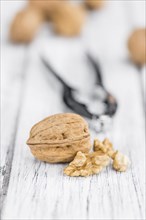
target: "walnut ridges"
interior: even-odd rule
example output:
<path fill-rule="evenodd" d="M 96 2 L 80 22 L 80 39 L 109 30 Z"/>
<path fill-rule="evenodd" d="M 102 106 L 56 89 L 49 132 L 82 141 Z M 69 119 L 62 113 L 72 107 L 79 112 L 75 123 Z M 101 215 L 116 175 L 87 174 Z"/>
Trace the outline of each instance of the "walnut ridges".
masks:
<path fill-rule="evenodd" d="M 31 131 L 30 132 L 30 136 L 27 142 L 30 148 L 32 153 L 37 159 L 51 163 L 64 162 L 69 162 L 73 160 L 75 156 L 78 151 L 82 151 L 84 153 L 90 152 L 89 151 L 91 147 L 90 136 L 87 123 L 86 122 L 82 117 L 76 114 L 66 113 L 64 114 L 57 114 L 49 117 L 41 121 L 32 127 Z"/>

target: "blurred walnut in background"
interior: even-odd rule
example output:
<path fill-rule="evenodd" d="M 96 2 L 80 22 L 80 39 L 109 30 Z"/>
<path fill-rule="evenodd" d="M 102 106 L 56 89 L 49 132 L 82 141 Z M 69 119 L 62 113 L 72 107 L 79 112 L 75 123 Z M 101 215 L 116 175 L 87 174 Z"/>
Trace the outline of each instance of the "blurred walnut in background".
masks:
<path fill-rule="evenodd" d="M 100 8 L 103 4 L 104 0 L 85 0 L 83 1 L 83 5 L 81 4 L 72 4 L 74 3 L 68 0 L 28 0 L 28 4 L 27 8 L 17 14 L 12 22 L 10 30 L 10 38 L 13 42 L 24 43 L 28 43 L 32 41 L 39 27 L 42 23 L 44 21 L 50 21 L 53 23 L 55 32 L 61 35 L 68 36 L 75 36 L 80 34 L 82 30 L 82 28 L 85 22 L 86 13 L 85 8 L 85 4 L 88 8 L 95 9 Z"/>
<path fill-rule="evenodd" d="M 40 10 L 41 11 L 45 12 L 50 10 L 51 6 L 53 1 L 41 0 L 29 0 L 29 6 L 34 7 Z"/>
<path fill-rule="evenodd" d="M 78 35 L 81 31 L 83 25 L 85 21 L 85 17 L 86 13 L 83 7 L 69 3 L 64 3 L 64 4 L 56 6 L 53 11 L 51 19 L 52 19 L 54 26 L 54 30 L 59 34 L 67 36 L 71 36 Z"/>
<path fill-rule="evenodd" d="M 43 14 L 41 13 L 37 10 L 33 8 L 26 8 L 18 13 L 15 17 L 11 25 L 10 32 L 10 39 L 14 42 L 21 42 L 19 43 L 29 42 L 33 39 L 43 21 Z"/>
<path fill-rule="evenodd" d="M 60 5 L 61 8 L 61 4 L 67 1 L 68 0 L 60 0 L 62 1 L 58 0 L 29 0 L 29 6 L 32 7 L 36 8 L 43 12 L 43 13 L 46 18 L 50 18 L 50 15 L 53 11 L 55 6 Z"/>
<path fill-rule="evenodd" d="M 105 1 L 103 0 L 85 0 L 85 5 L 89 8 L 93 10 L 93 9 L 97 9 L 103 6 Z"/>
<path fill-rule="evenodd" d="M 130 37 L 128 41 L 128 47 L 132 61 L 134 62 L 138 65 L 144 65 L 146 62 L 146 29 L 144 28 L 140 28 L 142 29 L 138 29 L 133 32 Z"/>

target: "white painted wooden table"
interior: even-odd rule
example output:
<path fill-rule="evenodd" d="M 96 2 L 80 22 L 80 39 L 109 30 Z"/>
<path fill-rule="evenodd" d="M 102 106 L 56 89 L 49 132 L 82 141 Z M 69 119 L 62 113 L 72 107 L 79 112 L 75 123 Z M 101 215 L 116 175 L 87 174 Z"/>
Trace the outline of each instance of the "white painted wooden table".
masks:
<path fill-rule="evenodd" d="M 25 3 L 25 1 L 9 1 L 1 0 L 2 11 L 1 17 L 2 31 L 2 72 L 2 109 L 1 172 L 2 176 L 1 180 L 2 192 L 1 203 L 2 215 L 2 219 L 140 219 L 145 219 L 145 108 L 144 101 L 145 87 L 144 80 L 145 68 L 140 73 L 134 65 L 129 62 L 127 58 L 126 43 L 127 38 L 133 27 L 144 25 L 145 7 L 145 1 L 141 0 L 137 0 L 109 1 L 107 5 L 103 10 L 93 13 L 88 16 L 86 25 L 81 38 L 67 39 L 52 36 L 50 28 L 46 25 L 43 27 L 33 43 L 28 46 L 20 45 L 13 45 L 8 42 L 7 37 L 10 20 L 14 15 Z M 100 62 L 102 69 L 104 80 L 107 87 L 117 98 L 119 105 L 118 111 L 113 121 L 113 127 L 108 133 L 96 134 L 97 137 L 102 138 L 109 136 L 117 149 L 128 155 L 131 161 L 131 168 L 125 173 L 118 173 L 114 171 L 110 167 L 100 174 L 85 178 L 70 178 L 63 175 L 63 168 L 67 165 L 63 164 L 56 164 L 52 165 L 35 160 L 26 144 L 30 129 L 33 124 L 51 114 L 67 111 L 61 101 L 61 86 L 42 65 L 40 59 L 42 55 L 48 58 L 64 78 L 74 87 L 79 88 L 86 89 L 88 85 L 93 83 L 94 79 L 93 75 L 83 58 L 84 48 L 84 44 Z"/>

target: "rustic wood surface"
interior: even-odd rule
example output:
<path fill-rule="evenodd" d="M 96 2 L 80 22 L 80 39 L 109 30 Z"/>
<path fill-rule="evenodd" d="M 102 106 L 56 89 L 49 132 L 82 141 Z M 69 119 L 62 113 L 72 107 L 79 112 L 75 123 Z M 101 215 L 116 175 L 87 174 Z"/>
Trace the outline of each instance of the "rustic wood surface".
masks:
<path fill-rule="evenodd" d="M 43 26 L 33 43 L 27 46 L 11 44 L 8 40 L 8 33 L 10 21 L 14 15 L 26 2 L 24 1 L 7 1 L 1 0 L 2 48 L 1 58 L 2 100 L 1 145 L 1 184 L 2 188 L 1 195 L 1 214 L 2 219 L 116 219 L 145 219 L 145 66 L 140 70 L 128 60 L 126 45 L 127 38 L 132 29 L 135 27 L 144 25 L 145 10 L 145 1 L 141 0 L 120 1 L 109 1 L 106 7 L 102 11 L 92 13 L 88 16 L 85 28 L 81 37 L 73 39 L 69 39 L 53 36 L 50 29 L 47 25 Z M 131 161 L 130 169 L 125 173 L 114 172 L 110 166 L 100 174 L 85 178 L 71 178 L 63 175 L 63 169 L 67 164 L 49 164 L 37 161 L 31 154 L 29 149 L 26 144 L 30 129 L 33 124 L 51 114 L 67 111 L 61 100 L 61 95 L 62 87 L 50 73 L 46 70 L 41 62 L 40 57 L 43 56 L 51 61 L 54 66 L 60 73 L 64 77 L 66 81 L 75 87 L 85 89 L 94 82 L 93 72 L 89 68 L 84 58 L 85 50 L 89 50 L 98 61 L 99 59 L 102 70 L 105 83 L 107 87 L 117 98 L 119 105 L 118 111 L 113 120 L 113 125 L 111 131 L 97 134 L 91 131 L 93 137 L 103 138 L 107 136 L 111 138 L 116 148 L 128 155 Z"/>

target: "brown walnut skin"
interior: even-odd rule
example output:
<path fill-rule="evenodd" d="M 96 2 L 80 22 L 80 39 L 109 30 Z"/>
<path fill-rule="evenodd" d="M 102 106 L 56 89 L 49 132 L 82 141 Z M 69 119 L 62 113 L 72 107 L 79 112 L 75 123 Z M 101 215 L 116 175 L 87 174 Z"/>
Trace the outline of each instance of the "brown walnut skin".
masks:
<path fill-rule="evenodd" d="M 64 114 L 59 114 L 53 115 L 41 121 L 32 127 L 32 128 L 30 132 L 30 136 L 27 142 L 33 155 L 39 160 L 51 163 L 68 162 L 72 161 L 78 151 L 81 151 L 85 153 L 88 153 L 91 147 L 90 136 L 87 123 L 86 122 L 86 121 L 80 116 L 76 114 L 66 113 Z"/>
<path fill-rule="evenodd" d="M 14 19 L 11 25 L 10 32 L 10 39 L 12 42 L 19 43 L 28 43 L 32 41 L 36 34 L 39 28 L 43 21 L 43 16 L 41 12 L 37 10 L 32 8 L 27 8 L 17 14 Z"/>
<path fill-rule="evenodd" d="M 104 0 L 85 0 L 85 4 L 88 8 L 92 10 L 101 8 L 101 6 L 102 8 L 105 2 Z"/>
<path fill-rule="evenodd" d="M 86 14 L 84 7 L 76 5 L 69 3 L 63 3 L 61 6 L 55 7 L 51 17 L 52 22 L 53 20 L 54 28 L 55 32 L 61 35 L 68 36 L 74 36 L 79 35 L 82 30 L 83 25 L 84 25 Z"/>
<path fill-rule="evenodd" d="M 128 41 L 128 48 L 130 53 L 131 59 L 134 63 L 140 66 L 144 65 L 146 62 L 146 29 L 144 28 L 140 28 L 142 29 L 138 29 L 133 32 L 130 37 Z"/>

